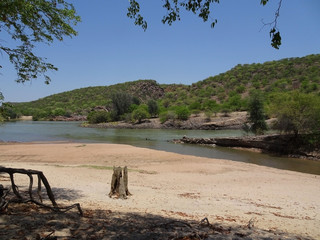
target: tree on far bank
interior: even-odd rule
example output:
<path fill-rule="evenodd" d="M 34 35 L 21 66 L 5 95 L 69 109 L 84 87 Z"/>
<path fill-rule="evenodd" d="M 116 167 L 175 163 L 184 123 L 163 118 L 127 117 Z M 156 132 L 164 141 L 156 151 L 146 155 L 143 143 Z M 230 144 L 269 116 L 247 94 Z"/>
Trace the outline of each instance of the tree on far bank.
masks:
<path fill-rule="evenodd" d="M 263 98 L 261 92 L 257 91 L 255 91 L 250 94 L 248 104 L 249 122 L 251 123 L 250 130 L 251 131 L 255 134 L 263 134 L 268 128 L 265 119 L 264 105 Z"/>
<path fill-rule="evenodd" d="M 138 121 L 138 123 L 139 123 L 143 122 L 141 121 L 150 117 L 150 115 L 147 110 L 147 106 L 145 105 L 140 105 L 139 107 L 132 112 L 132 120 L 134 121 Z"/>
<path fill-rule="evenodd" d="M 113 108 L 118 118 L 122 115 L 128 112 L 128 111 L 130 107 L 133 103 L 133 97 L 129 94 L 125 92 L 114 92 L 111 97 L 113 106 Z M 118 120 L 117 118 L 116 120 Z"/>
<path fill-rule="evenodd" d="M 277 128 L 281 131 L 287 133 L 292 133 L 297 136 L 301 134 L 306 134 L 315 133 L 319 134 L 320 130 L 320 96 L 313 94 L 308 94 L 297 91 L 294 91 L 289 93 L 281 93 L 275 94 L 269 98 L 271 98 L 271 103 L 270 112 L 278 119 Z"/>
<path fill-rule="evenodd" d="M 152 99 L 148 101 L 148 111 L 151 116 L 151 117 L 155 117 L 158 116 L 159 112 L 159 108 L 158 103 L 154 100 Z"/>

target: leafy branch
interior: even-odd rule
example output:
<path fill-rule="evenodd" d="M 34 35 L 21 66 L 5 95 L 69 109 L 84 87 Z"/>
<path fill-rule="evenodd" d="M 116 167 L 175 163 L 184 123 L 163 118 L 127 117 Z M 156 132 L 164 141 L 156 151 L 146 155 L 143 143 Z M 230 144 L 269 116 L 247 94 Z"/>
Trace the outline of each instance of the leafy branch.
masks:
<path fill-rule="evenodd" d="M 276 49 L 279 49 L 279 47 L 281 44 L 281 36 L 279 31 L 277 27 L 277 22 L 280 15 L 280 11 L 282 4 L 282 0 L 279 0 L 278 8 L 277 9 L 275 13 L 275 17 L 273 21 L 268 23 L 264 23 L 262 19 L 263 27 L 267 26 L 271 26 L 271 29 L 269 33 L 270 34 L 271 42 L 271 46 Z M 261 4 L 266 5 L 266 3 L 269 1 L 267 0 L 261 0 Z"/>
<path fill-rule="evenodd" d="M 58 70 L 53 64 L 46 62 L 46 58 L 40 57 L 34 54 L 35 43 L 44 43 L 50 45 L 55 39 L 62 42 L 65 37 L 77 36 L 77 32 L 71 27 L 81 20 L 77 15 L 73 5 L 68 3 L 63 0 L 2 0 L 0 3 L 0 31 L 6 32 L 16 44 L 17 46 L 11 47 L 0 44 L 0 52 L 8 55 L 10 61 L 14 66 L 18 74 L 17 82 L 23 83 L 31 80 L 43 75 L 47 84 L 50 82 L 50 77 L 45 74 L 48 70 Z"/>
<path fill-rule="evenodd" d="M 180 14 L 181 8 L 196 15 L 200 18 L 206 23 L 211 18 L 211 28 L 214 28 L 218 21 L 211 17 L 211 7 L 216 3 L 220 4 L 220 0 L 185 0 L 181 1 L 177 0 L 164 0 L 163 8 L 167 10 L 167 12 L 162 19 L 162 23 L 171 26 L 173 22 L 181 20 Z M 140 4 L 135 0 L 130 0 L 127 15 L 130 18 L 135 20 L 135 25 L 141 26 L 145 32 L 147 29 L 147 22 L 140 13 Z M 271 46 L 278 50 L 281 43 L 281 38 L 280 33 L 277 28 L 277 20 L 280 15 L 280 11 L 282 0 L 279 0 L 279 6 L 275 13 L 275 19 L 270 23 L 264 23 L 264 26 L 267 25 L 273 26 L 270 31 L 271 42 Z M 260 4 L 264 6 L 268 3 L 269 0 L 261 0 Z"/>

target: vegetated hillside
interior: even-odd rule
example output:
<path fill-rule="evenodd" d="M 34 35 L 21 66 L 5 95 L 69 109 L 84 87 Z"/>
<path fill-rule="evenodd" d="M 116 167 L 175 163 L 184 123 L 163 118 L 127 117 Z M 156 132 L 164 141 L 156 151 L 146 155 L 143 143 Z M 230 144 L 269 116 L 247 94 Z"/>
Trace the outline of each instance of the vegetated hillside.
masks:
<path fill-rule="evenodd" d="M 32 115 L 42 113 L 43 116 L 50 114 L 54 116 L 60 115 L 77 114 L 81 114 L 85 115 L 90 111 L 97 106 L 112 107 L 111 97 L 114 92 L 125 92 L 139 99 L 142 103 L 146 103 L 150 99 L 157 100 L 159 105 L 162 110 L 168 110 L 177 106 L 188 106 L 190 110 L 196 109 L 205 111 L 207 109 L 217 112 L 225 108 L 232 110 L 246 110 L 247 106 L 246 99 L 250 92 L 255 89 L 262 90 L 267 97 L 270 93 L 288 91 L 299 89 L 303 92 L 320 94 L 320 54 L 315 55 L 310 55 L 300 58 L 292 58 L 273 61 L 263 63 L 238 65 L 226 72 L 206 79 L 190 85 L 176 84 L 167 84 L 159 85 L 155 80 L 142 80 L 107 86 L 83 88 L 46 97 L 32 102 L 15 104 L 18 113 L 25 115 Z"/>
<path fill-rule="evenodd" d="M 296 58 L 284 59 L 277 61 L 266 62 L 262 64 L 250 64 L 238 65 L 229 71 L 214 77 L 212 77 L 192 85 L 192 91 L 197 95 L 216 95 L 216 100 L 221 101 L 225 100 L 232 92 L 241 94 L 242 96 L 246 96 L 251 89 L 260 89 L 266 92 L 283 91 L 288 91 L 299 88 L 304 92 L 319 92 L 320 76 L 320 55 L 311 55 L 301 58 Z"/>
<path fill-rule="evenodd" d="M 209 99 L 214 100 L 218 103 L 223 103 L 228 104 L 239 98 L 243 99 L 247 97 L 250 91 L 257 89 L 261 90 L 266 93 L 289 91 L 296 89 L 300 89 L 303 93 L 320 93 L 320 54 L 315 55 L 310 55 L 300 58 L 292 58 L 262 63 L 238 65 L 226 72 L 193 84 L 190 86 L 185 86 L 177 85 L 174 87 L 170 85 L 164 86 L 166 98 L 171 101 L 182 102 L 189 104 L 198 102 L 203 103 Z"/>
<path fill-rule="evenodd" d="M 52 95 L 32 102 L 14 103 L 16 110 L 19 113 L 23 115 L 40 115 L 46 116 L 50 114 L 54 116 L 63 115 L 69 115 L 74 114 L 85 115 L 94 108 L 98 106 L 103 106 L 110 109 L 112 105 L 111 96 L 117 92 L 125 92 L 137 98 L 143 103 L 152 98 L 158 99 L 164 95 L 164 91 L 156 81 L 152 80 L 137 80 L 139 81 L 129 82 L 108 86 L 88 87 Z"/>

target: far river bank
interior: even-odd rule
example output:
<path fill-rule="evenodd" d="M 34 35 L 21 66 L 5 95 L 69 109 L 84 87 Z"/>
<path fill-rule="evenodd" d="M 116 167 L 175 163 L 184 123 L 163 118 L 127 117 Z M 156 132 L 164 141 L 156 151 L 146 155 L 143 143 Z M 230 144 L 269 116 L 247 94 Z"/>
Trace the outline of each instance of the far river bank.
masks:
<path fill-rule="evenodd" d="M 83 144 L 97 143 L 124 144 L 144 148 L 176 153 L 187 155 L 217 159 L 221 159 L 254 164 L 275 168 L 314 174 L 320 175 L 320 161 L 314 161 L 306 159 L 283 157 L 271 154 L 262 153 L 251 151 L 245 151 L 233 148 L 208 145 L 180 144 L 173 143 L 171 140 L 176 139 L 180 139 L 187 135 L 190 138 L 211 138 L 240 137 L 244 136 L 243 130 L 214 130 L 158 129 L 130 129 L 108 128 L 89 128 L 79 127 L 82 122 L 28 121 L 17 121 L 15 122 L 7 122 L 0 125 L 0 141 L 7 142 L 75 142 Z"/>
<path fill-rule="evenodd" d="M 320 161 L 320 150 L 310 146 L 306 141 L 302 141 L 295 136 L 270 133 L 260 136 L 253 136 L 243 131 L 242 136 L 232 136 L 213 138 L 193 138 L 188 136 L 178 139 L 168 139 L 168 141 L 172 141 L 175 143 L 184 143 L 198 145 L 205 145 L 210 146 L 215 145 L 223 147 L 240 148 L 249 149 L 270 154 L 275 154 L 281 156 L 297 158 L 302 158 Z M 192 116 L 187 121 L 169 120 L 163 123 L 160 122 L 159 118 L 149 119 L 141 123 L 131 123 L 123 121 L 95 124 L 90 124 L 86 123 L 82 124 L 83 127 L 109 129 L 165 129 L 188 130 L 242 130 L 243 126 L 247 121 L 247 112 L 233 112 L 227 115 L 225 115 L 220 113 L 208 120 L 204 115 Z M 271 127 L 274 119 L 270 119 L 266 122 Z"/>

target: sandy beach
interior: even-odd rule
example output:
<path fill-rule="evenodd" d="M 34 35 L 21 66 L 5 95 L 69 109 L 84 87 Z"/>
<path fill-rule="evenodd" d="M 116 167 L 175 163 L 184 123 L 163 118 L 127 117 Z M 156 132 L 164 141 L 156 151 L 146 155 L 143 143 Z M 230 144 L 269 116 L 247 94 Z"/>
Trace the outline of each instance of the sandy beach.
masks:
<path fill-rule="evenodd" d="M 59 203 L 64 204 L 80 203 L 82 208 L 154 214 L 173 218 L 200 220 L 207 217 L 210 222 L 221 222 L 233 224 L 246 225 L 250 220 L 254 220 L 256 228 L 268 230 L 278 230 L 320 240 L 320 176 L 276 169 L 250 164 L 226 160 L 203 158 L 141 148 L 125 145 L 102 144 L 62 143 L 2 143 L 0 147 L 0 165 L 6 167 L 33 169 L 42 171 L 47 178 Z M 127 166 L 129 170 L 129 190 L 133 195 L 125 200 L 108 198 L 113 166 Z M 17 177 L 17 185 L 27 187 L 28 177 Z M 8 180 L 0 175 L 0 184 L 11 185 Z"/>

